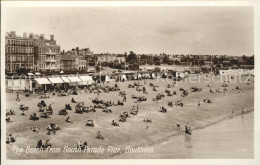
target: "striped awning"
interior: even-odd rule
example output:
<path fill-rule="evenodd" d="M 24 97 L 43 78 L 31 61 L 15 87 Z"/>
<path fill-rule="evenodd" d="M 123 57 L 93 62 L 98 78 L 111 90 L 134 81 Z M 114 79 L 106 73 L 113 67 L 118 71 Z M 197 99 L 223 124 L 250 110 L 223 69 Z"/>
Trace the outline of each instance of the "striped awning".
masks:
<path fill-rule="evenodd" d="M 38 82 L 37 83 L 41 85 L 46 84 L 51 84 L 51 82 L 46 78 L 36 78 L 34 79 Z"/>
<path fill-rule="evenodd" d="M 78 76 L 74 76 L 72 77 L 68 77 L 68 79 L 72 82 L 82 82 L 82 81 Z"/>
<path fill-rule="evenodd" d="M 66 83 L 70 83 L 71 81 L 66 77 L 61 77 L 62 80 Z"/>
<path fill-rule="evenodd" d="M 64 83 L 64 81 L 59 77 L 51 77 L 53 78 L 48 78 L 50 82 L 51 80 L 51 83 L 56 84 Z"/>
<path fill-rule="evenodd" d="M 80 85 L 91 85 L 93 82 L 94 84 L 94 82 L 91 76 L 79 76 L 79 78 L 84 82 L 81 83 L 80 81 Z"/>

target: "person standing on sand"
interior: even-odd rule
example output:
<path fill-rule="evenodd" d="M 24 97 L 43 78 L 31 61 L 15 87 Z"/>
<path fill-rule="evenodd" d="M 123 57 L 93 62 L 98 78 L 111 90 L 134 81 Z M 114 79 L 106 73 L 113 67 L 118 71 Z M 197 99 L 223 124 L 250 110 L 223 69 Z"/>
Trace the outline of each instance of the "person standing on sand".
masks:
<path fill-rule="evenodd" d="M 18 91 L 17 94 L 17 96 L 16 101 L 19 102 L 20 102 L 19 95 Z"/>
<path fill-rule="evenodd" d="M 242 116 L 244 113 L 244 108 L 242 108 Z"/>
<path fill-rule="evenodd" d="M 181 123 L 177 122 L 177 130 L 180 130 L 180 124 Z"/>
<path fill-rule="evenodd" d="M 200 101 L 198 101 L 198 107 L 200 107 L 201 103 L 200 105 Z"/>
<path fill-rule="evenodd" d="M 52 100 L 52 104 L 54 104 L 55 100 L 53 96 Z"/>
<path fill-rule="evenodd" d="M 188 128 L 189 127 L 185 126 L 185 134 L 188 134 Z"/>
<path fill-rule="evenodd" d="M 124 94 L 123 102 L 126 102 L 126 96 Z"/>

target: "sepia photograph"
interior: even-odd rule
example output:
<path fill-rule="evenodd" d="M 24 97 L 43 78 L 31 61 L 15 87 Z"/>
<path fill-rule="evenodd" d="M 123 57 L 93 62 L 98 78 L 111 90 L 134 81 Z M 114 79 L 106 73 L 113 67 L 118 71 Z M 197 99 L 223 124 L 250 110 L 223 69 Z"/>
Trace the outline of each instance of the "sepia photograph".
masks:
<path fill-rule="evenodd" d="M 2 33 L 1 44 L 1 112 L 2 156 L 6 161 L 19 160 L 60 160 L 64 160 L 113 159 L 171 159 L 224 159 L 255 160 L 258 131 L 255 130 L 257 117 L 255 111 L 255 98 L 257 94 L 255 90 L 255 81 L 257 53 L 256 48 L 256 22 L 259 3 L 255 5 L 181 5 L 151 5 L 147 2 L 141 5 L 130 3 L 121 3 L 117 6 L 108 2 L 104 5 L 77 3 L 73 5 L 61 2 L 42 4 L 9 5 L 6 1 L 1 11 L 1 29 Z"/>

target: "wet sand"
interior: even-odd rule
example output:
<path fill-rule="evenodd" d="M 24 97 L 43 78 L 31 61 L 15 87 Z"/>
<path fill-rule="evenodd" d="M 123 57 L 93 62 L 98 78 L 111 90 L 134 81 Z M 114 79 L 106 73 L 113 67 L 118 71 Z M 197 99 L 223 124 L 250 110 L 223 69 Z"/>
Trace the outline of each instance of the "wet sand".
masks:
<path fill-rule="evenodd" d="M 175 158 L 182 159 L 188 158 L 190 159 L 194 158 L 199 159 L 250 159 L 254 158 L 254 116 L 253 112 L 246 114 L 229 119 L 208 127 L 194 131 L 192 135 L 180 135 L 172 137 L 162 143 L 151 146 L 154 150 L 154 152 L 149 154 L 139 153 L 137 154 L 133 153 L 123 154 L 113 157 L 118 159 L 123 158 L 151 159 L 159 157 L 163 159 Z"/>

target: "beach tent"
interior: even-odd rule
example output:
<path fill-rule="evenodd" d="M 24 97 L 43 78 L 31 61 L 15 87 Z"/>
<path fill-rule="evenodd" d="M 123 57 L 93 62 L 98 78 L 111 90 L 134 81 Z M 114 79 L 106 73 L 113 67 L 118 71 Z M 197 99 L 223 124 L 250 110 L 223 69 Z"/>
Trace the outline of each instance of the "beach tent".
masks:
<path fill-rule="evenodd" d="M 126 81 L 127 79 L 127 78 L 125 74 L 122 74 L 121 77 L 121 81 Z"/>
<path fill-rule="evenodd" d="M 110 77 L 109 76 L 105 76 L 105 82 L 109 82 L 110 81 Z"/>
<path fill-rule="evenodd" d="M 156 77 L 155 73 L 152 73 L 151 76 L 152 79 L 156 78 Z"/>
<path fill-rule="evenodd" d="M 134 78 L 137 80 L 141 79 L 141 75 L 142 74 L 138 73 L 134 75 Z"/>

